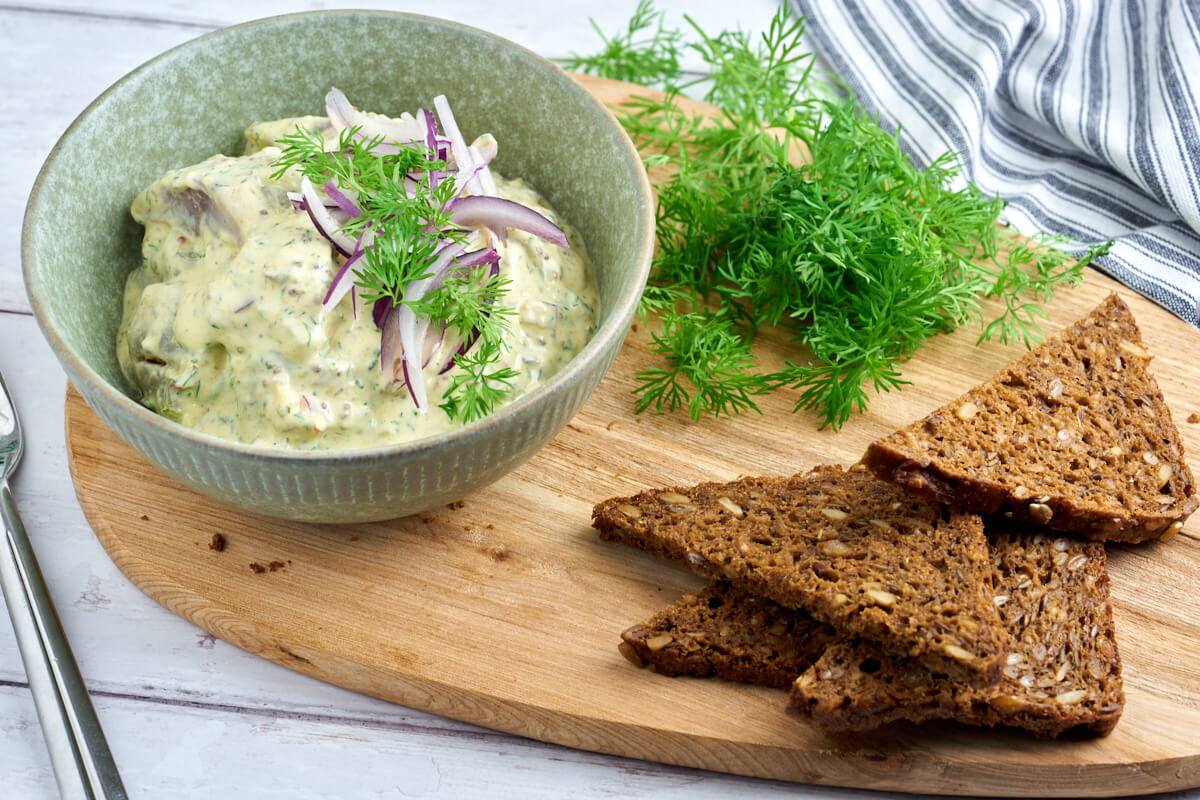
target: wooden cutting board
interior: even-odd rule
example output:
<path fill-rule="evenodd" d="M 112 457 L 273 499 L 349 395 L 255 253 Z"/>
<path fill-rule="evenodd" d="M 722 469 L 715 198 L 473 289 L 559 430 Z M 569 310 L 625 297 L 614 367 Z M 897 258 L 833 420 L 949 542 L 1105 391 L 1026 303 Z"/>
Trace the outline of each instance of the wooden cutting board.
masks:
<path fill-rule="evenodd" d="M 868 736 L 834 737 L 784 714 L 785 692 L 708 680 L 666 678 L 632 667 L 616 651 L 619 633 L 704 582 L 680 568 L 597 538 L 589 523 L 594 502 L 649 487 L 797 472 L 819 463 L 854 463 L 869 441 L 929 412 L 984 379 L 1020 352 L 1012 346 L 972 346 L 978 331 L 969 329 L 931 341 L 903 369 L 909 388 L 873 399 L 870 413 L 852 419 L 840 432 L 820 431 L 813 415 L 789 413 L 796 397 L 786 391 L 761 401 L 762 414 L 693 423 L 683 415 L 634 415 L 631 392 L 635 372 L 655 362 L 647 331 L 636 326 L 607 377 L 566 429 L 525 465 L 495 484 L 433 513 L 382 523 L 332 527 L 279 521 L 226 507 L 170 481 L 118 439 L 69 387 L 66 410 L 68 455 L 79 501 L 103 546 L 132 582 L 162 605 L 232 644 L 319 679 L 418 709 L 567 746 L 719 771 L 794 781 L 926 793 L 1027 796 L 1110 796 L 1200 787 L 1200 514 L 1171 542 L 1109 548 L 1113 601 L 1128 698 L 1124 717 L 1110 738 L 1041 742 L 1019 732 L 976 730 L 950 724 L 896 725 Z M 1200 410 L 1200 333 L 1131 292 L 1122 290 L 1143 329 L 1164 394 L 1199 475 L 1200 425 L 1186 421 Z M 1063 293 L 1050 308 L 1049 333 L 1085 315 L 1117 284 L 1091 270 L 1083 286 Z M 765 339 L 756 351 L 769 368 L 788 353 L 785 341 Z M 588 85 L 607 102 L 621 98 L 624 85 L 589 80 Z M 224 550 L 209 547 L 219 533 Z"/>

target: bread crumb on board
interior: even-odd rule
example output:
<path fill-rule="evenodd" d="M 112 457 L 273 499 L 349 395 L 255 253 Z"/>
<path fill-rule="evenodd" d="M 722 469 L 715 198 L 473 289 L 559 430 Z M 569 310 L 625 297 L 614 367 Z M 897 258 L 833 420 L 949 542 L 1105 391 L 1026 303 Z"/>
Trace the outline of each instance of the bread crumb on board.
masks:
<path fill-rule="evenodd" d="M 226 541 L 223 535 L 219 533 L 214 533 L 209 544 L 209 549 L 218 552 L 220 552 L 224 550 L 226 546 Z"/>
<path fill-rule="evenodd" d="M 1193 424 L 1200 423 L 1200 413 L 1191 412 L 1187 418 L 1187 422 Z"/>

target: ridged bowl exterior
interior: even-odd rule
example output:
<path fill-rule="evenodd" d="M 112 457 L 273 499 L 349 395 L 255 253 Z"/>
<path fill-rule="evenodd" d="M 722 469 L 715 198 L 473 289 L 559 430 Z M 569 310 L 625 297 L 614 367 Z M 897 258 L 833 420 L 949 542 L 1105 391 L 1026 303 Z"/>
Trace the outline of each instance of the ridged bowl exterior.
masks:
<path fill-rule="evenodd" d="M 224 503 L 273 516 L 317 522 L 371 521 L 418 513 L 462 497 L 500 477 L 530 457 L 566 424 L 601 380 L 621 346 L 646 280 L 653 247 L 653 200 L 639 156 L 611 114 L 569 76 L 539 56 L 482 31 L 431 18 L 386 12 L 334 11 L 275 17 L 210 33 L 165 53 L 120 80 L 78 117 L 56 146 L 38 177 L 26 213 L 21 247 L 26 285 L 38 322 L 72 382 L 92 409 L 125 441 L 175 479 Z M 135 194 L 168 169 L 198 162 L 215 152 L 239 153 L 241 132 L 250 122 L 320 111 L 327 87 L 338 86 L 360 107 L 394 113 L 430 105 L 434 94 L 446 93 L 467 138 L 489 130 L 500 142 L 497 170 L 528 179 L 580 232 L 596 267 L 600 301 L 599 330 L 580 354 L 546 385 L 471 426 L 408 444 L 347 451 L 301 452 L 244 445 L 197 433 L 153 413 L 134 401 L 115 359 L 124 278 L 140 263 L 141 230 L 127 210 Z"/>

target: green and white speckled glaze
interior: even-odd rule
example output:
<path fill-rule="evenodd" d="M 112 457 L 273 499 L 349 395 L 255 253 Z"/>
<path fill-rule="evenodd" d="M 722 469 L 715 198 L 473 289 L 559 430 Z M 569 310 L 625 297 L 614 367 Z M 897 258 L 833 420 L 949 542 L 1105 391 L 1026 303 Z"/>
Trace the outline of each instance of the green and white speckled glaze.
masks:
<path fill-rule="evenodd" d="M 533 454 L 569 420 L 603 377 L 622 343 L 647 276 L 653 245 L 653 200 L 639 157 L 616 121 L 600 103 L 557 67 L 515 44 L 469 27 L 425 17 L 384 12 L 334 11 L 271 18 L 217 31 L 166 52 L 123 78 L 86 109 L 57 143 L 36 181 L 23 222 L 22 253 L 25 282 L 37 319 L 73 384 L 102 419 L 133 447 L 176 479 L 223 502 L 265 514 L 316 522 L 369 521 L 417 513 L 456 499 L 500 477 Z M 296 453 L 242 445 L 196 433 L 159 416 L 132 400 L 113 351 L 125 277 L 140 261 L 141 228 L 130 218 L 129 205 L 136 193 L 170 168 L 193 164 L 216 152 L 240 154 L 243 128 L 255 121 L 323 111 L 323 95 L 331 85 L 343 90 L 361 107 L 392 114 L 428 105 L 438 92 L 448 95 L 467 140 L 488 130 L 501 142 L 498 171 L 527 179 L 581 231 L 595 265 L 601 302 L 599 331 L 581 354 L 545 386 L 474 425 L 411 444 L 331 453 Z"/>

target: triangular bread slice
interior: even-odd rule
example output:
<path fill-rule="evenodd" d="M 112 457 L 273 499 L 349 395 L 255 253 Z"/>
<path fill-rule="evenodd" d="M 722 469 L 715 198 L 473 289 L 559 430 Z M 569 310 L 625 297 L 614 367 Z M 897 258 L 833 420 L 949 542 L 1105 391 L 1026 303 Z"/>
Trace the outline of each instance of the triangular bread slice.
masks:
<path fill-rule="evenodd" d="M 879 477 L 921 496 L 980 513 L 1002 513 L 1016 520 L 1099 539 L 1133 542 L 1174 535 L 1197 506 L 1193 476 L 1184 459 L 1180 438 L 1154 376 L 1147 370 L 1150 359 L 1135 321 L 1123 301 L 1114 293 L 1087 317 L 1002 369 L 997 375 L 914 424 L 869 445 L 862 461 Z"/>
<path fill-rule="evenodd" d="M 790 478 L 745 478 L 729 483 L 705 483 L 694 487 L 646 491 L 632 497 L 610 499 L 595 506 L 592 522 L 604 539 L 618 541 L 687 566 L 699 574 L 724 579 L 754 595 L 765 597 L 789 608 L 801 608 L 841 631 L 869 638 L 896 655 L 920 658 L 950 673 L 985 682 L 995 681 L 1002 666 L 1004 636 L 993 601 L 992 572 L 981 521 L 976 515 L 945 511 L 942 505 L 919 499 L 874 478 L 866 469 L 823 466 Z"/>
<path fill-rule="evenodd" d="M 1051 737 L 1080 726 L 1102 736 L 1110 732 L 1120 717 L 1124 702 L 1120 661 L 1114 634 L 1103 543 L 1007 533 L 992 536 L 997 576 L 996 601 L 1009 635 L 1009 650 L 1000 682 L 991 687 L 974 687 L 930 673 L 921 663 L 892 659 L 870 644 L 844 640 L 830 645 L 818 661 L 798 678 L 791 691 L 790 710 L 829 728 L 842 731 L 871 729 L 900 718 L 916 722 L 934 719 L 952 719 L 969 724 L 1017 726 Z"/>
<path fill-rule="evenodd" d="M 748 594 L 724 581 L 713 581 L 700 592 L 685 595 L 644 623 L 632 626 L 621 634 L 620 652 L 634 664 L 668 676 L 718 677 L 727 680 L 787 689 L 822 654 L 826 646 L 837 637 L 835 630 L 805 612 L 786 609 L 771 601 Z"/>

